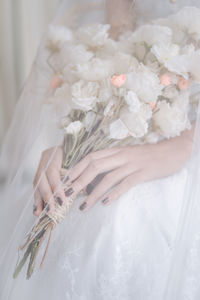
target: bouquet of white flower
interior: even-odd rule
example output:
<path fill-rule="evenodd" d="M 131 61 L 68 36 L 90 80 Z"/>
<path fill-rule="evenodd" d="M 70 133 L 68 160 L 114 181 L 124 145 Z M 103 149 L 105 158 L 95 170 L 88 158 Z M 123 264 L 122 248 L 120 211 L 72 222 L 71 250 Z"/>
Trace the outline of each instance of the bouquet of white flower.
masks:
<path fill-rule="evenodd" d="M 60 118 L 59 126 L 64 129 L 64 149 L 63 170 L 68 170 L 90 152 L 113 146 L 148 143 L 156 143 L 163 139 L 178 136 L 183 130 L 191 128 L 190 113 L 196 110 L 199 98 L 189 92 L 192 86 L 200 83 L 200 9 L 186 7 L 176 14 L 139 27 L 135 32 L 122 33 L 117 41 L 109 36 L 110 25 L 95 24 L 84 26 L 75 30 L 62 26 L 50 26 L 46 39 L 46 49 L 49 53 L 48 66 L 48 79 L 46 96 L 43 102 L 59 114 Z M 50 215 L 45 209 L 36 226 L 34 226 L 28 237 L 26 244 L 22 247 L 27 249 L 23 258 L 15 270 L 14 277 L 19 273 L 30 253 L 31 256 L 27 274 L 27 279 L 31 276 L 39 248 L 48 230 L 52 231 L 53 227 L 65 217 L 71 206 L 74 199 L 70 197 L 65 207 L 56 206 L 55 212 Z M 63 187 L 67 174 L 62 173 Z"/>

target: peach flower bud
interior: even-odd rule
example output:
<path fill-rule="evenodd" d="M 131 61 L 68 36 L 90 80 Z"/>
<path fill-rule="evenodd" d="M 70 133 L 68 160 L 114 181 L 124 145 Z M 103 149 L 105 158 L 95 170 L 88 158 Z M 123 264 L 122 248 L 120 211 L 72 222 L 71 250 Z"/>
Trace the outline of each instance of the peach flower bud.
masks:
<path fill-rule="evenodd" d="M 184 90 L 189 89 L 191 84 L 190 80 L 186 80 L 185 78 L 181 77 L 180 77 L 178 82 L 178 86 L 180 90 Z"/>
<path fill-rule="evenodd" d="M 161 84 L 165 86 L 168 86 L 172 84 L 172 79 L 170 75 L 166 73 L 165 72 L 162 76 L 161 74 L 160 80 Z"/>
<path fill-rule="evenodd" d="M 149 102 L 149 104 L 152 110 L 154 110 L 156 108 L 157 104 L 158 103 Z"/>
<path fill-rule="evenodd" d="M 126 75 L 124 74 L 120 74 L 122 75 L 113 75 L 111 78 L 111 82 L 115 87 L 119 87 L 123 86 L 126 81 Z"/>
<path fill-rule="evenodd" d="M 51 80 L 50 82 L 50 86 L 52 89 L 56 89 L 62 85 L 63 81 L 60 76 L 60 75 L 57 74 L 55 75 L 54 76 Z"/>

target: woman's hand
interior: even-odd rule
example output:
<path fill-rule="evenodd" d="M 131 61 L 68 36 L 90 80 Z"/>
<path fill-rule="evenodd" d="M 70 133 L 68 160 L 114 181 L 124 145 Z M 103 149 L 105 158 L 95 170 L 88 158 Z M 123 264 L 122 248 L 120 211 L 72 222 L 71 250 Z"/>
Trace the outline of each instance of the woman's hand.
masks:
<path fill-rule="evenodd" d="M 86 211 L 94 205 L 99 199 L 103 199 L 102 203 L 106 205 L 110 203 L 118 198 L 132 187 L 142 182 L 168 176 L 180 170 L 189 158 L 192 150 L 192 136 L 194 125 L 190 131 L 187 130 L 177 137 L 154 144 L 150 144 L 130 146 L 107 149 L 91 153 L 83 159 L 70 171 L 69 176 L 70 181 L 73 182 L 70 187 L 66 192 L 66 196 L 79 193 L 83 189 L 100 174 L 107 172 L 107 173 L 102 180 L 80 206 L 80 210 Z M 108 190 L 114 187 L 114 189 L 108 193 Z"/>
<path fill-rule="evenodd" d="M 37 172 L 34 181 L 34 188 L 36 188 L 34 195 L 34 199 L 35 205 L 34 203 L 33 211 L 34 215 L 39 216 L 39 215 L 48 201 L 47 211 L 52 212 L 54 208 L 54 203 L 55 199 L 61 206 L 66 200 L 65 194 L 61 184 L 60 170 L 61 168 L 63 156 L 63 150 L 61 146 L 59 147 L 51 148 L 43 152 L 41 158 Z M 56 196 L 53 197 L 54 192 Z"/>

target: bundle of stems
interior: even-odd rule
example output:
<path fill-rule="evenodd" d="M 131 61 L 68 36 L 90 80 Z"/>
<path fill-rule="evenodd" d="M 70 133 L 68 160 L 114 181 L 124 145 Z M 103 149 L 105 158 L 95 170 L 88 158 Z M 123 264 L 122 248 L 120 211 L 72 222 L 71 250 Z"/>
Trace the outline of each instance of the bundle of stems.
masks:
<path fill-rule="evenodd" d="M 103 113 L 99 113 L 99 119 L 93 122 L 89 130 L 82 129 L 78 134 L 70 134 L 66 133 L 64 136 L 63 147 L 63 160 L 61 172 L 61 177 L 65 191 L 69 186 L 65 183 L 65 179 L 68 172 L 73 166 L 88 154 L 93 151 L 104 149 L 107 147 L 111 147 L 115 145 L 123 145 L 129 144 L 132 138 L 128 137 L 122 140 L 117 141 L 108 137 L 106 129 L 108 126 L 112 118 L 108 116 L 106 118 Z M 42 268 L 49 246 L 52 235 L 52 232 L 56 225 L 64 219 L 69 211 L 75 199 L 74 199 L 73 195 L 67 199 L 65 205 L 60 206 L 55 200 L 55 208 L 53 213 L 49 214 L 45 207 L 42 212 L 36 225 L 32 229 L 29 234 L 24 245 L 19 247 L 19 251 L 25 251 L 24 255 L 16 267 L 13 276 L 16 279 L 22 269 L 30 255 L 30 257 L 26 277 L 28 279 L 32 276 L 35 266 L 38 253 L 48 233 L 49 233 L 47 244 L 40 266 Z M 74 120 L 81 120 L 84 116 L 83 111 L 74 111 Z M 114 118 L 119 113 L 120 105 L 120 98 L 113 110 Z"/>

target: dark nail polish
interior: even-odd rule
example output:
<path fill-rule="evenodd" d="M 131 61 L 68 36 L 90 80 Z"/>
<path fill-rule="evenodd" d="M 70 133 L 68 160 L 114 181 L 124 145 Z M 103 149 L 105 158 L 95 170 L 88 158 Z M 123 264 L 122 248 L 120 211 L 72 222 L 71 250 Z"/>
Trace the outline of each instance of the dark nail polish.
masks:
<path fill-rule="evenodd" d="M 108 173 L 110 172 L 108 172 L 106 172 L 102 173 L 96 176 L 92 181 L 93 182 L 91 182 L 87 185 L 86 190 L 87 194 L 90 195 L 94 189 L 101 181 L 105 176 L 107 173 Z"/>
<path fill-rule="evenodd" d="M 105 204 L 109 202 L 109 198 L 107 196 L 103 201 L 102 199 L 102 203 Z"/>
<path fill-rule="evenodd" d="M 62 206 L 63 202 L 63 200 L 59 197 L 56 198 L 56 199 L 59 205 Z"/>
<path fill-rule="evenodd" d="M 50 205 L 48 203 L 46 206 L 46 210 L 48 213 L 50 209 Z"/>
<path fill-rule="evenodd" d="M 73 194 L 74 191 L 73 188 L 69 188 L 65 193 L 66 197 L 68 197 Z"/>
<path fill-rule="evenodd" d="M 81 204 L 79 208 L 80 210 L 84 210 L 87 205 L 87 202 L 85 202 Z"/>
<path fill-rule="evenodd" d="M 91 192 L 93 191 L 94 186 L 92 184 L 88 184 L 86 188 L 86 192 L 88 195 L 92 193 Z"/>
<path fill-rule="evenodd" d="M 63 183 L 65 183 L 69 180 L 69 176 L 68 176 L 64 179 Z"/>
<path fill-rule="evenodd" d="M 34 204 L 33 207 L 33 212 L 36 212 L 37 210 L 37 205 Z"/>

